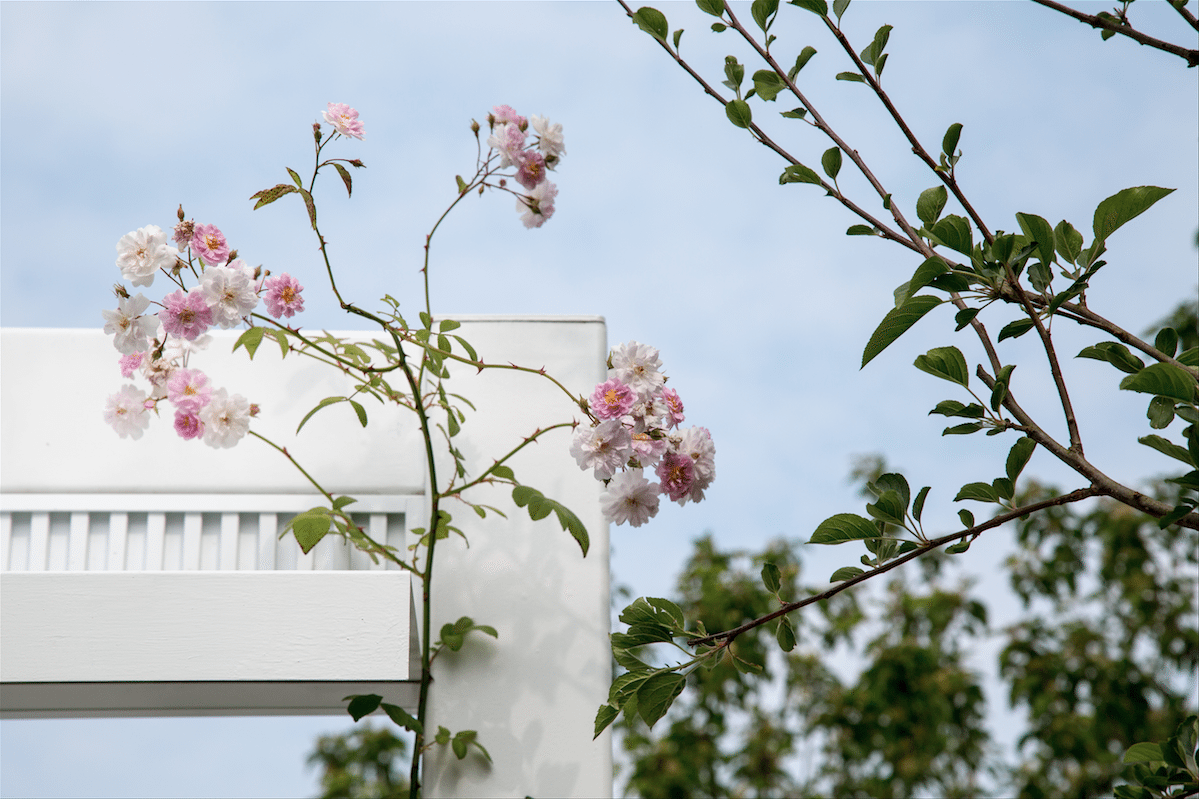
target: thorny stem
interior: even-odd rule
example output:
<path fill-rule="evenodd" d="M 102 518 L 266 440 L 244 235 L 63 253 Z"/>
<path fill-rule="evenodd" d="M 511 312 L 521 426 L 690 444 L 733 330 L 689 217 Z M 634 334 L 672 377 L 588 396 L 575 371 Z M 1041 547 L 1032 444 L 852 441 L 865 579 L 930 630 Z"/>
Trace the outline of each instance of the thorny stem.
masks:
<path fill-rule="evenodd" d="M 837 584 L 823 592 L 798 601 L 785 604 L 776 611 L 748 622 L 734 629 L 688 640 L 688 645 L 697 646 L 722 641 L 727 645 L 741 634 L 808 605 L 825 600 L 853 586 L 898 567 L 939 547 L 980 533 L 1044 508 L 1071 503 L 1099 495 L 1100 491 L 1093 487 L 1088 487 L 1015 509 L 962 531 L 930 540 L 924 545 L 880 566 Z"/>
<path fill-rule="evenodd" d="M 1081 12 L 1053 0 L 1032 0 L 1033 2 L 1071 17 L 1087 24 L 1094 28 L 1106 29 L 1130 38 L 1141 44 L 1181 57 L 1186 61 L 1189 68 L 1199 65 L 1199 50 L 1185 48 L 1147 35 L 1128 25 L 1121 25 L 1098 16 Z M 1175 6 L 1189 23 L 1199 31 L 1199 26 L 1194 17 L 1183 9 Z"/>

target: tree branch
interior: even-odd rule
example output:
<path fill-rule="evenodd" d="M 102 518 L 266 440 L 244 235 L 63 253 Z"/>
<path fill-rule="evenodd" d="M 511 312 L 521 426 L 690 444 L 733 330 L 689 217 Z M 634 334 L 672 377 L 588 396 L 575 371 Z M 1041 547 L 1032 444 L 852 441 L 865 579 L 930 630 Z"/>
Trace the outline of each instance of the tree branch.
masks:
<path fill-rule="evenodd" d="M 1120 25 L 1098 16 L 1084 13 L 1052 0 L 1032 0 L 1032 2 L 1074 18 L 1095 28 L 1108 30 L 1128 37 L 1139 43 L 1183 58 L 1189 67 L 1199 66 L 1199 50 L 1189 49 L 1151 37 L 1128 25 Z M 1183 9 L 1178 9 L 1192 26 L 1196 26 L 1195 18 Z"/>
<path fill-rule="evenodd" d="M 689 646 L 705 645 L 722 640 L 730 643 L 739 635 L 798 609 L 827 599 L 855 585 L 902 565 L 944 545 L 999 526 L 1009 521 L 1048 507 L 1067 504 L 1099 495 L 1101 492 L 1093 487 L 1088 487 L 1022 507 L 997 516 L 992 519 L 962 531 L 931 540 L 925 545 L 902 556 L 838 584 L 823 592 L 795 602 L 785 604 L 778 610 L 744 624 L 732 630 L 687 640 Z"/>

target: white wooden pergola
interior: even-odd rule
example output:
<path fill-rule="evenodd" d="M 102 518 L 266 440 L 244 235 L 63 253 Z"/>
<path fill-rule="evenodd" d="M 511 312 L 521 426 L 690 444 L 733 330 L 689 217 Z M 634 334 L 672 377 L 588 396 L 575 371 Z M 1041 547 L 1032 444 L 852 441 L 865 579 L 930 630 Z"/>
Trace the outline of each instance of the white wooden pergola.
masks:
<path fill-rule="evenodd" d="M 234 450 L 216 450 L 176 437 L 167 418 L 157 419 L 141 441 L 121 440 L 100 419 L 104 398 L 122 384 L 110 340 L 98 331 L 3 330 L 0 339 L 0 716 L 8 718 L 107 716 L 291 715 L 341 713 L 348 693 L 379 693 L 392 703 L 415 708 L 419 634 L 408 572 L 378 564 L 331 536 L 305 556 L 291 537 L 277 537 L 291 516 L 319 503 L 311 488 L 286 460 L 257 440 L 245 439 Z M 591 533 L 591 553 L 584 561 L 575 542 L 550 519 L 534 523 L 497 488 L 483 488 L 480 499 L 512 512 L 480 521 L 469 508 L 449 508 L 471 545 L 452 538 L 440 543 L 434 595 L 434 629 L 465 615 L 499 629 L 499 641 L 482 636 L 438 660 L 429 724 L 477 731 L 495 760 L 489 769 L 436 751 L 427 763 L 426 795 L 605 796 L 611 793 L 611 752 L 607 735 L 592 743 L 592 721 L 610 683 L 607 528 L 598 511 L 596 481 L 573 467 L 566 432 L 519 454 L 513 463 L 518 479 L 573 508 Z M 234 335 L 221 335 L 196 362 L 219 385 L 262 405 L 253 427 L 290 450 L 333 491 L 358 498 L 349 508 L 374 539 L 406 550 L 427 506 L 428 487 L 414 420 L 374 405 L 365 431 L 345 404 L 323 410 L 295 437 L 297 421 L 323 397 L 347 393 L 321 367 L 263 346 L 252 365 L 243 352 L 229 354 Z M 543 366 L 577 393 L 585 393 L 604 376 L 605 330 L 600 318 L 471 318 L 460 330 L 485 360 Z M 483 467 L 539 426 L 572 418 L 569 398 L 535 376 L 461 369 L 454 387 L 478 406 L 454 442 L 470 459 Z"/>

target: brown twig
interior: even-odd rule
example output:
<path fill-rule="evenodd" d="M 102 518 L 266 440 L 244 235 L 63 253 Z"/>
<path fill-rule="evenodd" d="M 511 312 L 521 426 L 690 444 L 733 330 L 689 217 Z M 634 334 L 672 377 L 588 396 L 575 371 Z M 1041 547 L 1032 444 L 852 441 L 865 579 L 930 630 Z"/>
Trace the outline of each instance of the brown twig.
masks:
<path fill-rule="evenodd" d="M 1087 14 L 1052 0 L 1032 0 L 1033 2 L 1076 19 L 1098 29 L 1105 29 L 1132 39 L 1139 43 L 1183 58 L 1189 67 L 1199 66 L 1199 50 L 1185 48 L 1147 35 L 1128 25 L 1121 25 L 1095 15 Z M 1192 25 L 1197 26 L 1194 17 L 1186 13 L 1184 9 L 1179 9 Z"/>

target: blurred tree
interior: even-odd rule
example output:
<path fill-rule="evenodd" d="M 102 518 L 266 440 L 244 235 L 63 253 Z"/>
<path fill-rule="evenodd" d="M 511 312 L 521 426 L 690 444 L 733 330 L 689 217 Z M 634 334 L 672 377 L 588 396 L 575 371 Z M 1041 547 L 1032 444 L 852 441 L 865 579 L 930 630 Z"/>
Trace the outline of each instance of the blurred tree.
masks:
<path fill-rule="evenodd" d="M 402 760 L 409 743 L 396 735 L 390 727 L 378 727 L 362 724 L 343 734 L 324 735 L 317 740 L 315 748 L 308 758 L 309 765 L 319 766 L 321 770 L 321 799 L 387 799 L 408 795 L 409 787 Z"/>

